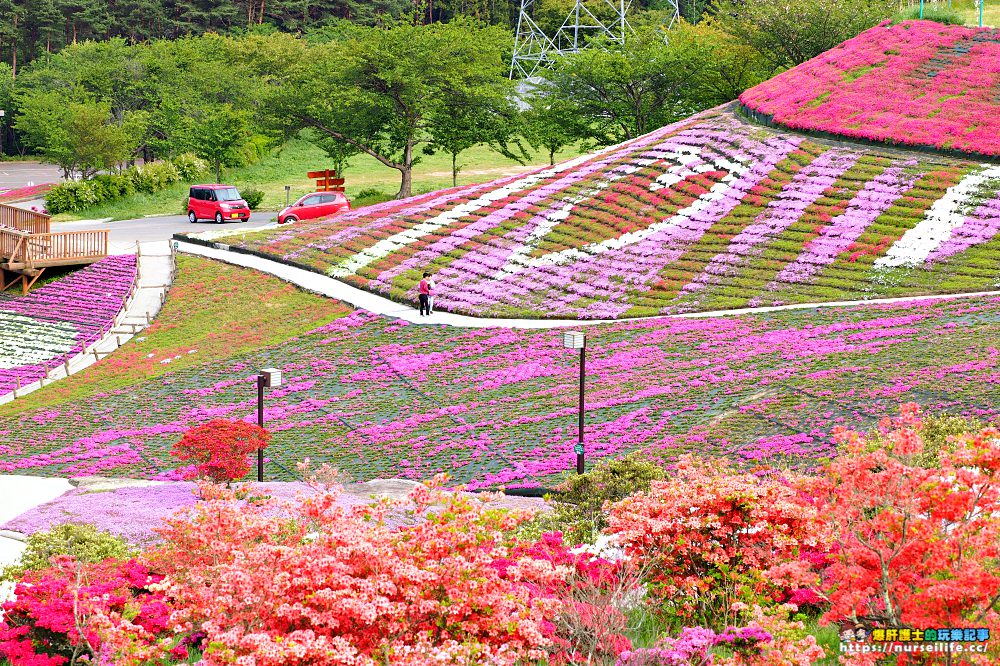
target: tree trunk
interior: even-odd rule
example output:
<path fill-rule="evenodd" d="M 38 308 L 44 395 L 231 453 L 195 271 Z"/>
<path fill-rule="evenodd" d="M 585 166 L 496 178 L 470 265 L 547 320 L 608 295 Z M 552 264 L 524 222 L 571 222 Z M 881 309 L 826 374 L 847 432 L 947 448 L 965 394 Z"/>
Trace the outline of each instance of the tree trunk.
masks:
<path fill-rule="evenodd" d="M 216 183 L 219 184 L 221 183 L 221 160 L 217 159 L 215 161 L 215 165 Z"/>
<path fill-rule="evenodd" d="M 452 167 L 453 183 L 453 187 L 457 186 L 457 154 L 453 152 L 452 157 Z"/>
<path fill-rule="evenodd" d="M 12 40 L 12 79 L 16 80 L 17 68 L 17 37 L 18 19 L 15 13 L 13 21 L 14 36 Z"/>
<path fill-rule="evenodd" d="M 401 179 L 401 186 L 396 198 L 401 199 L 407 198 L 411 196 L 412 180 L 412 167 L 400 167 Z"/>
<path fill-rule="evenodd" d="M 401 199 L 407 198 L 411 196 L 412 186 L 413 140 L 412 139 L 407 142 L 404 152 L 403 160 L 402 164 L 398 167 L 401 173 L 401 186 L 396 198 Z"/>
<path fill-rule="evenodd" d="M 556 150 L 554 149 L 549 149 L 550 166 L 554 166 L 554 157 Z"/>

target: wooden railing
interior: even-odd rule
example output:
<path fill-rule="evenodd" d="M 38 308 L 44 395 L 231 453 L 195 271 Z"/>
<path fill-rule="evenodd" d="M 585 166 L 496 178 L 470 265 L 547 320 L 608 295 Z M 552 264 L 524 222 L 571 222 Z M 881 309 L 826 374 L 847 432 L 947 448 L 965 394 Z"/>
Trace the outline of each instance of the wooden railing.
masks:
<path fill-rule="evenodd" d="M 9 229 L 0 229 L 0 258 L 8 263 L 8 268 L 12 270 L 33 269 L 49 266 L 83 263 L 101 258 L 107 255 L 108 247 L 108 230 L 98 230 L 33 234 Z"/>
<path fill-rule="evenodd" d="M 51 216 L 5 204 L 0 204 L 0 227 L 5 227 L 34 234 L 47 234 L 51 232 Z"/>

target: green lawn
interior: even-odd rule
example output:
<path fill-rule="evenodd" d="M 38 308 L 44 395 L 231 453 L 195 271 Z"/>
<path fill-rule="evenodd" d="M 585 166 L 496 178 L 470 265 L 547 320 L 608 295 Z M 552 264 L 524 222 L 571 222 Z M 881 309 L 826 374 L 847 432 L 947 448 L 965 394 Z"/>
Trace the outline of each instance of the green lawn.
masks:
<path fill-rule="evenodd" d="M 276 149 L 267 157 L 256 164 L 224 171 L 222 180 L 240 187 L 255 187 L 265 192 L 261 210 L 277 211 L 285 205 L 285 185 L 291 185 L 290 200 L 315 189 L 313 182 L 306 177 L 308 171 L 329 168 L 329 161 L 324 152 L 309 142 L 294 138 Z M 66 213 L 54 217 L 58 221 L 85 219 L 129 219 L 158 214 L 181 214 L 189 184 L 180 183 L 155 194 L 138 194 L 107 204 L 74 213 Z M 347 196 L 357 203 L 364 204 L 391 198 L 399 189 L 399 172 L 386 167 L 370 156 L 358 156 L 352 159 L 345 173 Z M 484 146 L 478 146 L 460 155 L 458 184 L 483 182 L 547 163 L 547 155 L 536 152 L 526 167 Z M 414 172 L 413 193 L 423 193 L 452 186 L 450 156 L 438 154 L 422 157 Z M 380 190 L 385 197 L 368 197 L 358 201 L 361 190 Z M 580 154 L 578 150 L 571 149 L 556 155 L 561 160 Z"/>
<path fill-rule="evenodd" d="M 979 11 L 973 0 L 945 0 L 938 2 L 925 2 L 925 8 L 952 8 L 964 18 L 966 25 L 973 26 L 979 26 Z M 1000 25 L 1000 0 L 985 0 L 983 11 L 983 25 L 991 27 Z"/>

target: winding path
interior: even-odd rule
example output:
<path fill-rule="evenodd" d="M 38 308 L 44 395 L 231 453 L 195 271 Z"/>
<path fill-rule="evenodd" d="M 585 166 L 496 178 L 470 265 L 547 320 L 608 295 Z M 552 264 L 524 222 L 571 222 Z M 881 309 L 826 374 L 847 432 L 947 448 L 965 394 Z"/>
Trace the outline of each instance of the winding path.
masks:
<path fill-rule="evenodd" d="M 428 317 L 421 316 L 415 307 L 409 307 L 327 276 L 257 256 L 228 250 L 228 246 L 217 243 L 211 248 L 174 239 L 174 246 L 177 251 L 213 259 L 267 273 L 305 289 L 349 304 L 357 308 L 420 325 L 447 325 L 456 327 L 537 329 L 586 326 L 594 324 L 646 320 L 660 318 L 709 318 L 797 310 L 886 304 L 1000 296 L 1000 291 L 825 302 L 712 311 L 627 319 L 603 320 L 490 318 L 462 315 L 439 311 Z"/>

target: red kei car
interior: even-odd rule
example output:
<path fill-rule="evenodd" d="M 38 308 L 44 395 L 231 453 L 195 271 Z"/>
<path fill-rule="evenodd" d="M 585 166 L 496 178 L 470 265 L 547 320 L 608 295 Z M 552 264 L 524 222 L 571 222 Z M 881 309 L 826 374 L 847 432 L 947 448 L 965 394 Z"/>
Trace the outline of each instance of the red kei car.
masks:
<path fill-rule="evenodd" d="M 218 223 L 231 220 L 236 221 L 247 221 L 250 217 L 250 209 L 247 203 L 233 185 L 212 184 L 208 185 L 195 185 L 190 188 L 188 203 L 188 219 L 192 224 L 200 220 L 213 220 Z"/>
<path fill-rule="evenodd" d="M 278 224 L 322 217 L 351 210 L 350 203 L 342 192 L 318 192 L 311 194 L 305 195 L 293 204 L 278 213 Z"/>

